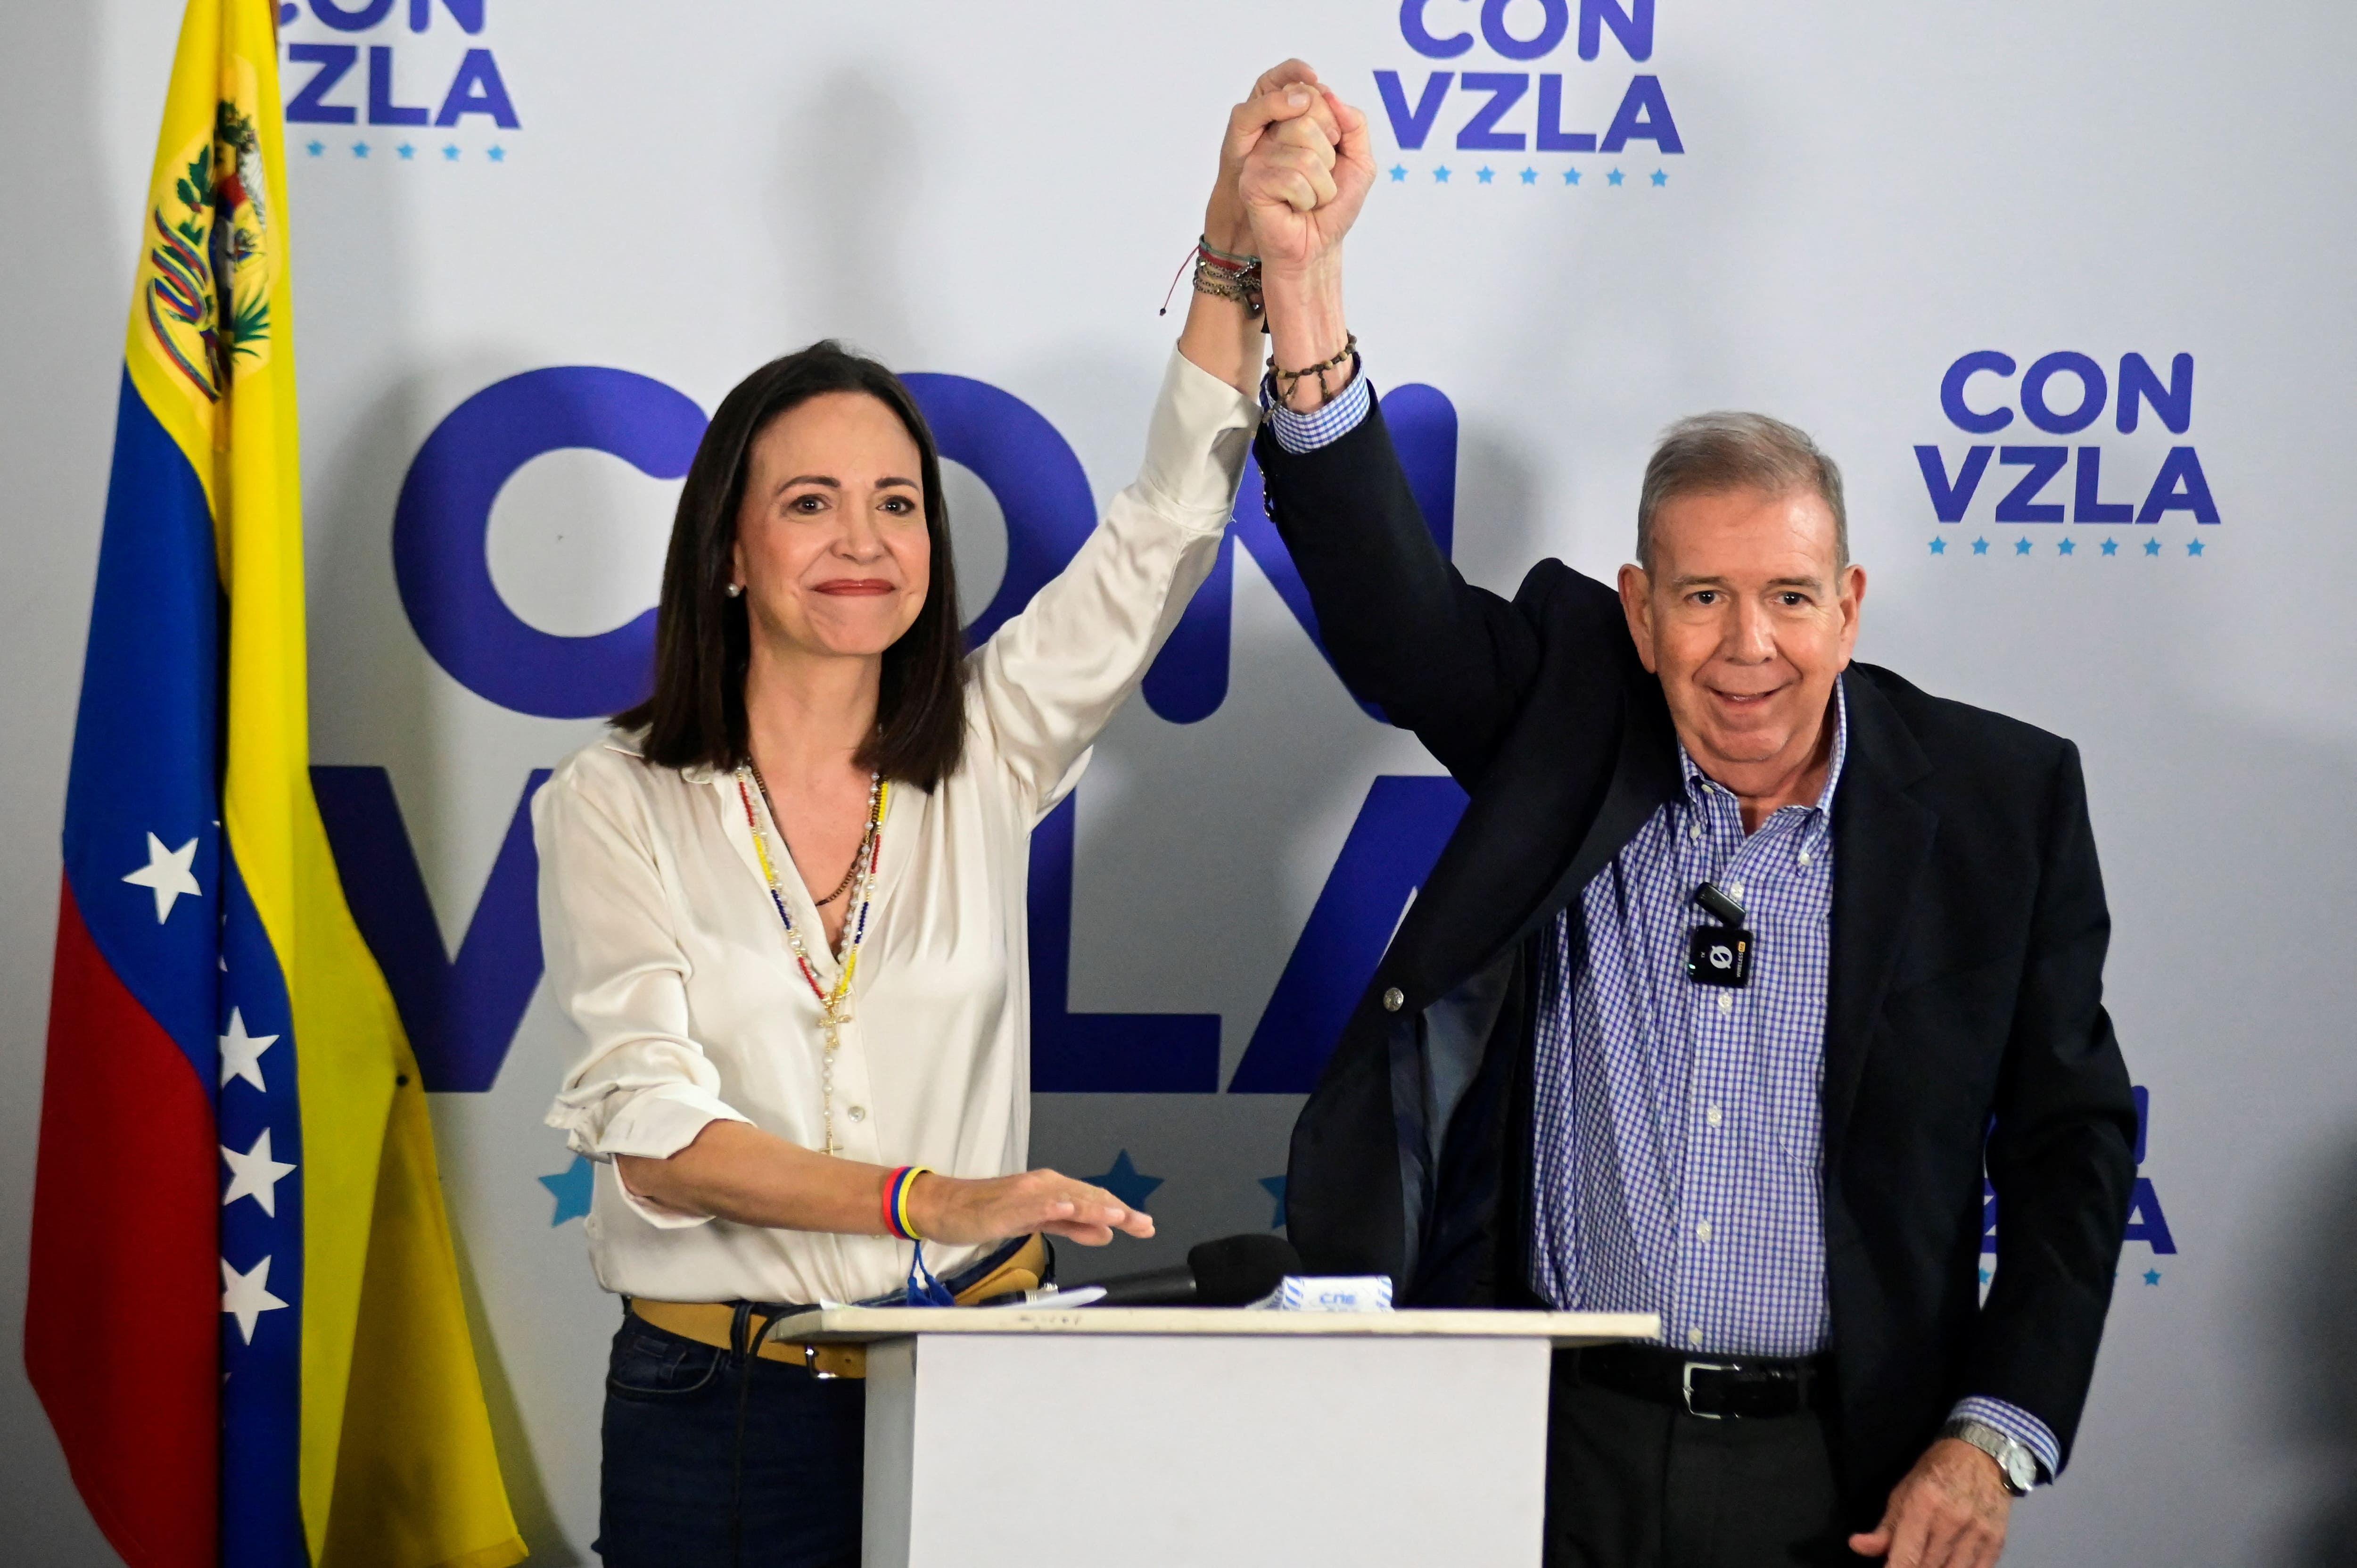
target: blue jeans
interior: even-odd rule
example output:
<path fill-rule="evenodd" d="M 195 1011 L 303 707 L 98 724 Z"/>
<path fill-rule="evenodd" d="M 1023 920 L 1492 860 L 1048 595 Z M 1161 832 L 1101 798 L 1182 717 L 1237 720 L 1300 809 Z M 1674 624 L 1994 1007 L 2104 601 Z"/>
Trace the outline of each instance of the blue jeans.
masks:
<path fill-rule="evenodd" d="M 865 1381 L 857 1379 L 821 1379 L 793 1363 L 744 1357 L 662 1330 L 627 1312 L 611 1347 L 604 1417 L 599 1539 L 592 1545 L 608 1568 L 857 1568 L 863 1506 Z M 1015 1238 L 941 1283 L 952 1294 L 974 1288 L 1022 1249 L 1029 1238 Z M 1056 1270 L 1050 1247 L 1043 1277 L 1051 1283 Z M 901 1305 L 880 1297 L 863 1305 Z M 781 1316 L 803 1308 L 770 1307 Z"/>
<path fill-rule="evenodd" d="M 626 1316 L 612 1343 L 604 1415 L 599 1538 L 593 1547 L 608 1568 L 857 1568 L 861 1536 L 865 1385 L 861 1380 L 823 1380 L 791 1363 L 738 1357 Z"/>

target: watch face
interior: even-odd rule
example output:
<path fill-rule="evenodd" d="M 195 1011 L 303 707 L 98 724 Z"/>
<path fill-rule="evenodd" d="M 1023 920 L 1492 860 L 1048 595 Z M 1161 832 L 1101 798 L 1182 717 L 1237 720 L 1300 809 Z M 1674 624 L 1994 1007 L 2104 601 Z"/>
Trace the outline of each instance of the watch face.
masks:
<path fill-rule="evenodd" d="M 2017 1444 L 2009 1448 L 2005 1466 L 2009 1478 L 2017 1491 L 2026 1494 L 2036 1482 L 2036 1460 Z"/>

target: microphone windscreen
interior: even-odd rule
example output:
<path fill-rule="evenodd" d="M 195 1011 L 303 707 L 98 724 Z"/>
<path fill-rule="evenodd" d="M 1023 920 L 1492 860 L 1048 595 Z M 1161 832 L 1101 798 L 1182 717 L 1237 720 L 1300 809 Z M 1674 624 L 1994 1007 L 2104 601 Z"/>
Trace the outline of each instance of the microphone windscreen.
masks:
<path fill-rule="evenodd" d="M 1197 1283 L 1196 1302 L 1205 1305 L 1240 1305 L 1265 1296 L 1276 1289 L 1286 1274 L 1305 1272 L 1297 1251 L 1282 1237 L 1267 1234 L 1243 1234 L 1200 1243 L 1189 1251 L 1187 1261 Z"/>

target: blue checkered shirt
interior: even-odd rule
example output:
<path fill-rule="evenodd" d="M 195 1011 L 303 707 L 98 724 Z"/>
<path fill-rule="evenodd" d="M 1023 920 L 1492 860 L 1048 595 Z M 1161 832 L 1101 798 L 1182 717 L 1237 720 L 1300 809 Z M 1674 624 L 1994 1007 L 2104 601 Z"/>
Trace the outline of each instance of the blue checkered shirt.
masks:
<path fill-rule="evenodd" d="M 1580 894 L 1585 950 L 1576 951 L 1567 910 L 1548 934 L 1536 1032 L 1532 1287 L 1558 1309 L 1659 1313 L 1665 1343 L 1706 1356 L 1809 1357 L 1831 1347 L 1823 1230 L 1821 1099 L 1833 883 L 1832 804 L 1847 751 L 1846 699 L 1837 682 L 1835 740 L 1825 787 L 1814 806 L 1783 806 L 1747 834 L 1735 796 L 1703 774 L 1680 745 L 1681 795 L 1661 806 Z M 1754 941 L 1750 983 L 1738 989 L 1703 985 L 1686 977 L 1688 932 L 1705 920 L 1691 894 L 1708 879 L 1743 904 Z M 1298 415 L 1264 392 L 1275 438 L 1287 453 L 1303 454 L 1340 440 L 1365 418 L 1372 398 L 1361 374 L 1321 410 Z M 1960 1401 L 1950 1414 L 1991 1425 L 2029 1447 L 2049 1478 L 2059 1470 L 2059 1445 L 2046 1423 L 2011 1403 L 1977 1394 Z"/>

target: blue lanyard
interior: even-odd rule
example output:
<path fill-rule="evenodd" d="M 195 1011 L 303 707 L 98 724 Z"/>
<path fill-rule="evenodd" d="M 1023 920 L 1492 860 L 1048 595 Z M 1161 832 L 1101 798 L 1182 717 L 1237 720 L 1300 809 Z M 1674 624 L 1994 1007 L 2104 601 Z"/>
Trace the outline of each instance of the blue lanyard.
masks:
<path fill-rule="evenodd" d="M 923 1241 L 917 1241 L 905 1286 L 905 1305 L 911 1306 L 955 1306 L 955 1299 L 926 1265 L 922 1256 Z"/>

